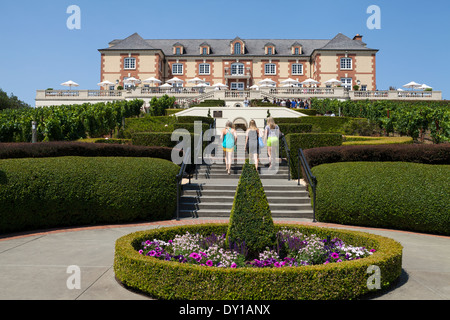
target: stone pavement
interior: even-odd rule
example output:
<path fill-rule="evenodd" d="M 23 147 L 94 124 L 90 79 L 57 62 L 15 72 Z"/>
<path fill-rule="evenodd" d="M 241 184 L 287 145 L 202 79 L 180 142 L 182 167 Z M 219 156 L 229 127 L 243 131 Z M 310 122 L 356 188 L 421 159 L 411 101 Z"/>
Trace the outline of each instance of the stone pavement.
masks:
<path fill-rule="evenodd" d="M 53 230 L 16 235 L 0 236 L 0 300 L 141 300 L 150 298 L 125 289 L 115 280 L 113 268 L 115 241 L 122 236 L 137 231 L 174 225 L 216 222 L 228 222 L 226 218 L 188 219 L 148 223 Z M 396 286 L 384 294 L 371 297 L 371 299 L 384 300 L 450 300 L 450 237 L 421 234 L 400 231 L 344 226 L 322 223 L 314 223 L 320 226 L 355 229 L 388 237 L 400 242 L 404 246 L 403 259 L 403 274 Z M 74 283 L 70 266 L 79 268 L 81 279 L 80 288 L 67 288 Z M 312 224 L 311 220 L 305 219 L 273 219 L 277 222 L 284 222 Z"/>

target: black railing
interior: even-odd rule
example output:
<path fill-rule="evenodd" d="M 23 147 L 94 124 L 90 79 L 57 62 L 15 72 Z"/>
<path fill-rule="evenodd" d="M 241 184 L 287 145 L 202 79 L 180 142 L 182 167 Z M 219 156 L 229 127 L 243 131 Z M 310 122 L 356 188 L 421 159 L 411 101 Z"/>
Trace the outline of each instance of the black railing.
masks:
<path fill-rule="evenodd" d="M 186 169 L 187 164 L 189 164 L 191 160 L 191 149 L 189 146 L 185 154 L 180 170 L 177 176 L 176 175 L 177 183 L 177 199 L 176 216 L 176 220 L 179 221 L 180 219 L 180 207 L 181 187 L 183 178 L 185 177 Z M 191 178 L 189 174 L 189 185 L 191 182 Z"/>
<path fill-rule="evenodd" d="M 305 175 L 304 179 L 305 178 L 312 191 L 313 195 L 313 222 L 316 222 L 315 216 L 316 198 L 316 193 L 317 181 L 316 177 L 312 174 L 310 167 L 307 161 L 302 149 L 300 147 L 298 150 L 298 159 L 299 157 L 298 166 L 298 185 L 300 185 L 300 180 L 302 171 L 301 170 L 301 166 L 303 169 L 303 171 Z"/>
<path fill-rule="evenodd" d="M 284 134 L 281 134 L 281 139 L 283 143 L 284 148 L 286 153 L 286 156 L 288 168 L 288 181 L 292 180 L 291 179 L 291 163 L 290 150 Z"/>

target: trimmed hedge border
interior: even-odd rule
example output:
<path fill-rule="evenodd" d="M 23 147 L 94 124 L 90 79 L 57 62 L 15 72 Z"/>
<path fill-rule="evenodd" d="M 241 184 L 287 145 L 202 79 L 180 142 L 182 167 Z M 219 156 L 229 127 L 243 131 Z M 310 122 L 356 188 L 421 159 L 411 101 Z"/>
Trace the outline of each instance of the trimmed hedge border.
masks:
<path fill-rule="evenodd" d="M 371 247 L 377 250 L 372 256 L 362 259 L 325 265 L 278 268 L 249 268 L 225 269 L 183 264 L 172 261 L 165 261 L 150 257 L 140 255 L 137 250 L 142 241 L 156 238 L 167 241 L 177 234 L 198 233 L 205 235 L 226 233 L 228 224 L 205 224 L 201 225 L 172 227 L 136 232 L 120 238 L 116 241 L 114 268 L 116 279 L 129 288 L 137 290 L 158 299 L 195 300 L 306 300 L 335 300 L 354 299 L 373 292 L 367 288 L 369 266 L 375 265 L 381 269 L 381 289 L 386 289 L 399 278 L 402 268 L 402 246 L 394 240 L 376 235 L 356 231 L 342 230 L 301 225 L 275 224 L 277 230 L 287 227 L 299 230 L 305 234 L 315 234 L 321 237 L 337 237 L 353 245 Z"/>
<path fill-rule="evenodd" d="M 0 143 L 0 159 L 27 158 L 37 158 L 54 157 L 71 156 L 94 157 L 141 157 L 158 158 L 171 161 L 172 148 L 155 146 L 137 146 L 121 144 L 105 143 L 68 142 L 46 142 L 44 143 Z"/>
<path fill-rule="evenodd" d="M 427 145 L 409 144 L 394 144 L 392 145 L 360 145 L 320 147 L 304 150 L 305 156 L 311 168 L 320 164 L 340 162 L 363 161 L 381 162 L 386 161 L 393 162 L 397 161 L 430 164 L 450 164 L 450 144 L 431 144 Z"/>
<path fill-rule="evenodd" d="M 450 235 L 450 204 L 448 200 L 450 193 L 450 165 L 434 165 L 405 162 L 342 162 L 340 163 L 324 164 L 313 168 L 312 172 L 317 178 L 316 218 L 320 221 L 342 224 L 374 227 L 444 235 Z"/>
<path fill-rule="evenodd" d="M 149 158 L 127 157 L 64 157 L 33 159 L 0 159 L 0 233 L 14 232 L 34 229 L 77 225 L 167 220 L 173 218 L 176 207 L 178 166 L 168 160 Z"/>

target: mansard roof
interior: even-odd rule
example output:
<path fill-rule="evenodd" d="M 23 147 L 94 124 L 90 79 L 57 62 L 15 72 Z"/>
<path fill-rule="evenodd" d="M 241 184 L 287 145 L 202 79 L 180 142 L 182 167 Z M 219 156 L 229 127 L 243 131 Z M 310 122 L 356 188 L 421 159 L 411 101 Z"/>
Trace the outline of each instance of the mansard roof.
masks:
<path fill-rule="evenodd" d="M 145 40 L 136 33 L 125 39 L 112 41 L 109 48 L 99 50 L 101 51 L 114 50 L 138 50 L 147 49 L 162 50 L 167 57 L 173 55 L 173 49 L 174 43 L 183 43 L 184 51 L 184 56 L 195 56 L 199 55 L 199 47 L 207 44 L 213 51 L 213 56 L 230 56 L 230 45 L 233 41 L 238 40 L 245 42 L 246 56 L 265 56 L 264 48 L 269 43 L 277 48 L 276 56 L 292 56 L 292 46 L 299 45 L 303 48 L 301 56 L 311 56 L 314 51 L 327 50 L 356 50 L 379 51 L 376 49 L 370 49 L 361 41 L 351 39 L 341 33 L 337 34 L 333 39 L 243 39 L 236 37 L 232 40 L 228 39 L 155 39 Z"/>

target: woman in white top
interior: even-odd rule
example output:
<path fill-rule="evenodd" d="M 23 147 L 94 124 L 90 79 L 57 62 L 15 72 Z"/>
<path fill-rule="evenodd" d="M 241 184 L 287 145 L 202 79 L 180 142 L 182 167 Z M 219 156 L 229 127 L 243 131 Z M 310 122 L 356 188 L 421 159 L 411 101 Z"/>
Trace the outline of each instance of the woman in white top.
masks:
<path fill-rule="evenodd" d="M 236 146 L 237 136 L 236 130 L 232 127 L 232 122 L 227 120 L 226 127 L 222 130 L 220 139 L 223 140 L 223 149 L 226 155 L 225 154 L 225 159 L 226 169 L 228 173 L 229 176 L 230 174 L 231 167 L 232 161 L 232 155 Z"/>

